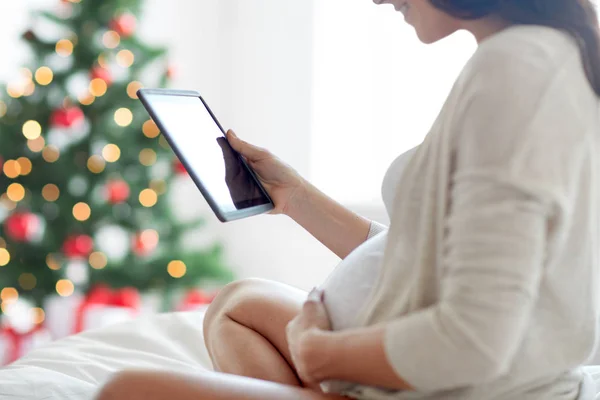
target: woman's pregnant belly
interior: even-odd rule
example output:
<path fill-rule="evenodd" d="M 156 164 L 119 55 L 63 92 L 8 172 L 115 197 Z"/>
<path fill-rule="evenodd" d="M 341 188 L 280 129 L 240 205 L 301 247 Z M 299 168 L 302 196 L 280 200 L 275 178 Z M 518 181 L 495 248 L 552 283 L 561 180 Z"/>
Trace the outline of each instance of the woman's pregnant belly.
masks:
<path fill-rule="evenodd" d="M 320 287 L 324 292 L 324 303 L 331 321 L 333 330 L 341 330 L 355 327 L 356 319 L 360 310 L 365 303 L 378 277 L 383 256 L 387 236 L 387 232 L 383 232 L 368 240 L 358 247 L 336 266 L 334 270 Z"/>

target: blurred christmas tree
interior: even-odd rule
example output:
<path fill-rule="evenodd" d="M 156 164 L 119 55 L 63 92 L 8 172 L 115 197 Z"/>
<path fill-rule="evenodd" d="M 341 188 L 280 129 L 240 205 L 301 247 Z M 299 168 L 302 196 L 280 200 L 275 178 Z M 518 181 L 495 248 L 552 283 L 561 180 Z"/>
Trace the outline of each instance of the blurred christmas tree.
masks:
<path fill-rule="evenodd" d="M 231 280 L 231 273 L 223 266 L 221 246 L 191 252 L 182 246 L 182 235 L 190 229 L 197 228 L 202 221 L 177 223 L 166 195 L 170 184 L 177 174 L 185 173 L 166 142 L 137 100 L 136 91 L 143 86 L 165 86 L 171 74 L 164 49 L 150 47 L 136 36 L 136 24 L 142 0 L 56 0 L 56 11 L 34 14 L 34 26 L 22 35 L 35 56 L 31 65 L 20 70 L 20 79 L 6 84 L 0 96 L 0 275 L 1 298 L 6 304 L 18 297 L 31 299 L 39 306 L 48 295 L 69 296 L 75 289 L 84 292 L 101 282 L 115 288 L 132 286 L 142 291 L 157 288 L 165 290 L 196 285 L 203 279 L 226 281 Z"/>

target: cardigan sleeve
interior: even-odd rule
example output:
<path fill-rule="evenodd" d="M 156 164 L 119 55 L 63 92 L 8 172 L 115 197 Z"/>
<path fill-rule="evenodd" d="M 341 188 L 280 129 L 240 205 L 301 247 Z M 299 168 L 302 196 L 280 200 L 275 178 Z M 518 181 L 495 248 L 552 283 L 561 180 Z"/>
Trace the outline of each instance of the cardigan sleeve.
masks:
<path fill-rule="evenodd" d="M 375 221 L 371 221 L 369 232 L 367 238 L 367 240 L 387 230 L 389 228 L 388 227 Z"/>
<path fill-rule="evenodd" d="M 444 220 L 445 234 L 441 258 L 439 301 L 431 307 L 397 318 L 386 325 L 384 337 L 385 354 L 396 373 L 420 392 L 434 392 L 481 384 L 499 377 L 508 370 L 525 335 L 540 286 L 549 234 L 569 200 L 569 182 L 573 182 L 582 141 L 577 126 L 577 112 L 569 103 L 568 82 L 557 81 L 562 74 L 544 64 L 532 77 L 531 65 L 509 64 L 511 60 L 488 60 L 491 64 L 480 70 L 465 91 L 452 126 L 458 138 L 454 150 L 454 163 L 449 191 L 450 205 Z"/>

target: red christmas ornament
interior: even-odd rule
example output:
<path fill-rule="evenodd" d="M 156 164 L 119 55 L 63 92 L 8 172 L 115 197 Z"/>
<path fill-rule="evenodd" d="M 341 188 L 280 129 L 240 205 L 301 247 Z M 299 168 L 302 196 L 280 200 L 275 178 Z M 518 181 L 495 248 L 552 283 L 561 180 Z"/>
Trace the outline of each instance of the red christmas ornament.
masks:
<path fill-rule="evenodd" d="M 179 174 L 187 174 L 187 171 L 185 167 L 180 161 L 178 158 L 175 158 L 175 159 L 173 163 L 173 167 L 176 173 Z"/>
<path fill-rule="evenodd" d="M 128 184 L 124 181 L 119 179 L 120 180 L 113 180 L 108 182 L 105 187 L 105 194 L 108 201 L 112 204 L 117 204 L 125 202 L 129 198 L 130 194 L 130 189 Z"/>
<path fill-rule="evenodd" d="M 4 231 L 8 237 L 17 242 L 27 242 L 31 240 L 40 228 L 40 222 L 39 217 L 31 213 L 14 213 L 8 217 L 4 223 Z"/>
<path fill-rule="evenodd" d="M 90 72 L 90 79 L 101 79 L 105 81 L 108 87 L 112 84 L 113 80 L 111 72 L 107 69 L 99 66 L 94 66 Z"/>
<path fill-rule="evenodd" d="M 218 293 L 217 292 L 210 294 L 198 289 L 193 289 L 186 294 L 177 308 L 177 311 L 191 311 L 203 306 L 210 304 L 214 299 Z"/>
<path fill-rule="evenodd" d="M 51 114 L 50 121 L 51 126 L 56 127 L 65 128 L 69 128 L 73 126 L 81 124 L 84 120 L 85 117 L 83 111 L 79 108 L 75 106 L 70 107 L 62 108 L 56 110 Z"/>
<path fill-rule="evenodd" d="M 114 290 L 104 284 L 99 284 L 92 287 L 76 311 L 75 320 L 75 332 L 80 332 L 85 328 L 84 323 L 86 313 L 90 307 L 98 306 L 109 307 L 126 308 L 131 310 L 131 314 L 133 315 L 138 313 L 142 305 L 140 293 L 136 288 L 130 287 Z"/>
<path fill-rule="evenodd" d="M 148 230 L 143 232 L 137 233 L 133 239 L 132 247 L 135 254 L 141 257 L 150 255 L 158 246 L 159 238 L 155 231 Z"/>
<path fill-rule="evenodd" d="M 137 20 L 135 16 L 129 13 L 126 13 L 112 19 L 109 23 L 109 28 L 117 32 L 120 36 L 125 37 L 129 37 L 134 34 L 137 24 Z"/>
<path fill-rule="evenodd" d="M 62 249 L 63 253 L 69 258 L 83 258 L 87 257 L 92 253 L 94 245 L 93 240 L 90 236 L 84 235 L 72 235 L 67 238 L 63 244 Z"/>

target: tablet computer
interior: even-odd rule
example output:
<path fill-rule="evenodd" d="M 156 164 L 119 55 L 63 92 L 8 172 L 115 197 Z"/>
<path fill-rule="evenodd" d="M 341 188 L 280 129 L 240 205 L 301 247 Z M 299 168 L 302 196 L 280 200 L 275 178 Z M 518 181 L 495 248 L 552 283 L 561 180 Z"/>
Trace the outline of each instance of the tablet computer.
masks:
<path fill-rule="evenodd" d="M 225 136 L 225 132 L 205 101 L 198 92 L 162 89 L 139 89 L 138 97 L 168 142 L 219 220 L 223 222 L 231 221 L 267 212 L 275 208 L 272 201 L 254 173 L 243 158 L 230 146 Z"/>

